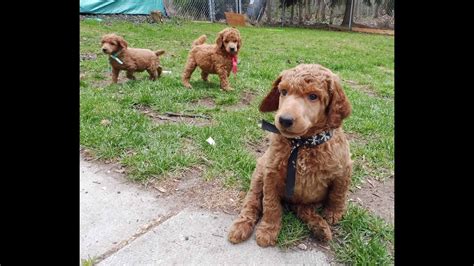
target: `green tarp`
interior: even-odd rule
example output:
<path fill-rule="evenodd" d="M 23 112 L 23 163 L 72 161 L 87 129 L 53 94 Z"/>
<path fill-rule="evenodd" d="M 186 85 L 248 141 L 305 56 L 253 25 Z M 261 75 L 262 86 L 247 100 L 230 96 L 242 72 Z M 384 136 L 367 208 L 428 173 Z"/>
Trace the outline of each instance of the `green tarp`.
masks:
<path fill-rule="evenodd" d="M 120 14 L 141 15 L 150 14 L 151 11 L 158 10 L 162 12 L 162 14 L 166 15 L 163 3 L 163 0 L 80 0 L 80 13 L 91 14 Z"/>

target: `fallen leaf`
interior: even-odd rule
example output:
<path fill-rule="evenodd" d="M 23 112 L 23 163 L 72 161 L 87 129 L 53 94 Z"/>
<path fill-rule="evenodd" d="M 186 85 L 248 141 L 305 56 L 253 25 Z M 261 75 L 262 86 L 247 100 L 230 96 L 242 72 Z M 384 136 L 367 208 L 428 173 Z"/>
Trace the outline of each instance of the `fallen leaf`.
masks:
<path fill-rule="evenodd" d="M 162 187 L 155 187 L 157 190 L 163 193 L 166 193 L 168 191 Z"/>
<path fill-rule="evenodd" d="M 206 140 L 210 145 L 215 146 L 216 144 L 212 137 L 210 137 Z"/>
<path fill-rule="evenodd" d="M 307 248 L 308 247 L 304 244 L 302 243 L 297 246 L 297 247 L 302 250 L 306 250 Z"/>
<path fill-rule="evenodd" d="M 106 119 L 104 119 L 99 123 L 102 125 L 107 126 L 111 124 L 110 120 Z"/>
<path fill-rule="evenodd" d="M 371 179 L 367 179 L 367 182 L 374 188 L 375 187 L 374 184 L 369 180 Z"/>

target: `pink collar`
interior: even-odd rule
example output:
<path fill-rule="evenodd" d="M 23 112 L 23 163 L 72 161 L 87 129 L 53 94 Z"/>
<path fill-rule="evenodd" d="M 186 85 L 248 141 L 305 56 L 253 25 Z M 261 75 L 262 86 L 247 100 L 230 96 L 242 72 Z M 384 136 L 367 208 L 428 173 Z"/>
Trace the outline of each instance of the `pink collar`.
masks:
<path fill-rule="evenodd" d="M 232 63 L 232 71 L 234 74 L 235 76 L 236 74 L 238 69 L 237 68 L 237 55 L 231 55 Z"/>

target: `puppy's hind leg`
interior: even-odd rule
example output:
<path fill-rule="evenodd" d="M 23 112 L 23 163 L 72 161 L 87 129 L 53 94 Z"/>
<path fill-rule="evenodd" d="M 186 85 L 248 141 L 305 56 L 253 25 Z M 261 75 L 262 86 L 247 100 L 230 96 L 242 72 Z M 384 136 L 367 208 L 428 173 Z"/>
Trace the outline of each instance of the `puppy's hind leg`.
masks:
<path fill-rule="evenodd" d="M 135 76 L 133 75 L 134 71 L 130 70 L 127 70 L 127 75 L 126 75 L 128 79 L 132 80 L 136 80 Z"/>
<path fill-rule="evenodd" d="M 187 88 L 192 88 L 192 86 L 189 82 L 192 74 L 197 66 L 197 64 L 193 58 L 188 58 L 188 60 L 185 66 L 185 68 L 182 77 L 182 81 L 183 85 Z"/>
<path fill-rule="evenodd" d="M 209 73 L 204 71 L 204 69 L 201 73 L 201 77 L 203 81 L 208 82 L 208 77 Z"/>

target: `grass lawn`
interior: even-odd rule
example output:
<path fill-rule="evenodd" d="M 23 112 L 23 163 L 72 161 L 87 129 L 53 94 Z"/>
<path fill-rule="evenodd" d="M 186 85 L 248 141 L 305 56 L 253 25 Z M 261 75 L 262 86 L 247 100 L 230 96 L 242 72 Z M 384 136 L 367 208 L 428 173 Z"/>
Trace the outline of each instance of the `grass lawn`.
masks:
<path fill-rule="evenodd" d="M 318 63 L 329 68 L 341 77 L 346 92 L 353 106 L 353 113 L 344 125 L 345 131 L 349 135 L 354 163 L 353 186 L 361 184 L 368 176 L 382 180 L 393 174 L 394 150 L 394 41 L 393 37 L 355 33 L 286 28 L 266 28 L 248 27 L 240 29 L 243 40 L 243 47 L 239 56 L 239 72 L 235 78 L 231 74 L 230 83 L 235 90 L 227 93 L 220 91 L 218 77 L 211 74 L 208 85 L 200 80 L 200 71 L 196 70 L 191 78 L 192 90 L 186 89 L 181 85 L 180 78 L 192 41 L 202 34 L 208 34 L 208 42 L 214 41 L 216 34 L 227 25 L 173 21 L 163 24 L 137 24 L 122 21 L 102 22 L 87 19 L 80 22 L 81 77 L 80 86 L 80 146 L 90 149 L 96 158 L 107 160 L 116 160 L 126 166 L 128 175 L 138 181 L 157 178 L 170 171 L 189 167 L 197 164 L 206 166 L 206 178 L 220 178 L 228 185 L 247 190 L 256 163 L 251 144 L 261 143 L 265 133 L 256 124 L 263 118 L 273 121 L 272 114 L 258 113 L 258 105 L 270 88 L 273 81 L 282 70 L 294 67 L 300 63 Z M 336 256 L 341 262 L 354 263 L 394 263 L 390 248 L 393 244 L 393 228 L 355 206 L 351 205 L 345 219 L 336 229 L 342 237 L 332 241 Z M 111 79 L 107 56 L 100 52 L 100 39 L 102 34 L 114 32 L 125 37 L 131 47 L 156 49 L 165 49 L 167 53 L 162 58 L 161 63 L 165 71 L 172 71 L 155 82 L 149 80 L 146 72 L 136 74 L 137 80 L 110 86 Z M 210 124 L 194 125 L 190 123 L 155 123 L 139 110 L 141 107 L 158 114 L 173 112 L 205 115 L 211 118 Z M 308 230 L 290 214 L 285 214 L 284 221 L 285 226 L 279 238 L 280 245 L 284 246 L 308 235 Z M 206 141 L 210 136 L 216 141 L 216 146 L 209 145 Z"/>

